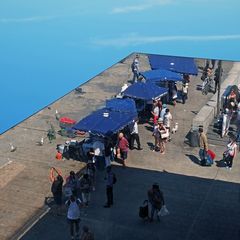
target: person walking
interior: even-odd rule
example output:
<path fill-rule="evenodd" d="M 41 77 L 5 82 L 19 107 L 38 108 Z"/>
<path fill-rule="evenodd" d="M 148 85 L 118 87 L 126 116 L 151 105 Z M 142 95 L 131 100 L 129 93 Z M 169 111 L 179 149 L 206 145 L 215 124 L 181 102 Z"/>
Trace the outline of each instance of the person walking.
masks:
<path fill-rule="evenodd" d="M 73 195 L 76 196 L 77 196 L 78 192 L 77 190 L 78 186 L 78 180 L 77 176 L 74 171 L 70 171 L 70 175 L 69 176 L 66 180 L 66 186 L 70 188 L 72 192 Z"/>
<path fill-rule="evenodd" d="M 139 137 L 138 128 L 138 119 L 136 119 L 133 124 L 130 125 L 130 149 L 133 150 L 134 148 L 134 141 L 136 140 L 138 147 L 137 149 L 140 150 L 142 150 Z"/>
<path fill-rule="evenodd" d="M 160 145 L 160 136 L 159 125 L 158 123 L 154 125 L 153 133 L 152 135 L 154 138 L 154 146 L 153 151 L 156 152 L 154 151 L 159 151 Z M 157 120 L 159 121 L 162 119 Z"/>
<path fill-rule="evenodd" d="M 67 202 L 65 203 L 68 208 L 67 214 L 67 218 L 70 225 L 70 231 L 71 239 L 73 240 L 76 238 L 74 237 L 79 238 L 79 234 L 80 226 L 79 227 L 80 221 L 80 208 L 82 204 L 80 199 L 78 199 L 73 195 L 72 195 L 69 200 L 65 201 Z"/>
<path fill-rule="evenodd" d="M 150 222 L 152 222 L 154 217 L 154 214 L 159 212 L 162 207 L 165 203 L 163 194 L 159 187 L 158 183 L 155 183 L 151 186 L 153 187 L 149 190 L 148 191 L 147 196 L 148 194 L 148 201 L 150 202 L 151 206 L 151 211 Z M 157 218 L 159 220 L 160 220 L 158 215 Z"/>
<path fill-rule="evenodd" d="M 182 95 L 181 93 L 182 97 L 182 104 L 185 104 L 188 94 L 188 83 L 187 82 L 183 82 L 182 85 Z"/>
<path fill-rule="evenodd" d="M 165 154 L 166 145 L 167 139 L 168 137 L 169 135 L 169 130 L 164 126 L 163 121 L 162 119 L 159 119 L 158 122 L 159 139 L 159 143 L 160 151 L 161 154 Z M 167 135 L 168 135 L 167 137 L 166 135 Z"/>
<path fill-rule="evenodd" d="M 129 144 L 127 139 L 125 138 L 123 133 L 121 132 L 120 132 L 118 137 L 119 139 L 117 146 L 117 157 L 122 160 L 122 163 L 125 168 L 126 166 L 126 161 L 128 153 Z"/>
<path fill-rule="evenodd" d="M 96 179 L 96 170 L 94 154 L 94 150 L 95 149 L 91 148 L 90 149 L 87 153 L 87 159 L 88 159 L 86 168 L 86 172 L 89 176 L 91 182 L 92 190 L 93 191 L 95 191 Z"/>
<path fill-rule="evenodd" d="M 206 135 L 203 131 L 203 127 L 199 127 L 199 140 L 200 148 L 199 153 L 200 159 L 200 163 L 202 166 L 206 166 L 207 164 L 207 159 L 208 143 L 207 137 Z"/>
<path fill-rule="evenodd" d="M 90 178 L 88 174 L 86 172 L 80 180 L 80 187 L 82 199 L 82 201 L 84 205 L 84 206 L 88 207 L 90 199 L 91 187 L 92 187 L 91 184 Z"/>
<path fill-rule="evenodd" d="M 159 109 L 159 107 L 157 102 L 155 101 L 154 100 L 152 109 L 151 113 L 153 117 L 153 124 L 157 124 L 157 121 L 159 117 L 159 112 L 160 114 Z"/>
<path fill-rule="evenodd" d="M 86 172 L 89 176 L 90 182 L 91 180 L 92 191 L 95 191 L 96 179 L 96 169 L 95 165 L 92 161 L 88 161 L 86 169 Z"/>
<path fill-rule="evenodd" d="M 222 116 L 222 127 L 221 136 L 222 138 L 226 136 L 227 136 L 230 125 L 231 117 L 230 113 L 228 108 L 226 108 L 223 113 Z"/>
<path fill-rule="evenodd" d="M 233 134 L 230 138 L 230 142 L 227 145 L 227 149 L 225 153 L 226 157 L 225 160 L 226 164 L 226 168 L 230 170 L 232 169 L 233 160 L 236 156 L 237 152 L 237 147 L 236 138 Z"/>
<path fill-rule="evenodd" d="M 113 183 L 114 185 L 116 181 L 116 177 L 115 175 L 112 171 L 112 170 L 111 166 L 108 166 L 106 170 L 106 175 L 104 179 L 105 179 L 106 183 L 106 187 L 107 203 L 103 206 L 106 208 L 110 208 L 113 204 Z"/>
<path fill-rule="evenodd" d="M 131 65 L 131 67 L 133 75 L 133 82 L 137 82 L 137 81 L 139 77 L 139 56 L 137 53 Z"/>

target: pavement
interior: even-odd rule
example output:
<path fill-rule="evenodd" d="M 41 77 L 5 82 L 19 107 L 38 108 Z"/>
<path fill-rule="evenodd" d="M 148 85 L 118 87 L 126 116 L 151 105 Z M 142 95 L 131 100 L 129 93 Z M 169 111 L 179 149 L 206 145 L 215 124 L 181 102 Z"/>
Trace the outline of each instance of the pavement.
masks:
<path fill-rule="evenodd" d="M 97 171 L 97 180 L 96 191 L 92 193 L 90 206 L 82 211 L 81 226 L 88 225 L 94 233 L 96 239 L 116 240 L 121 239 L 134 239 L 139 240 L 148 238 L 153 240 L 164 239 L 205 240 L 240 239 L 240 195 L 239 178 L 240 170 L 239 155 L 234 160 L 233 170 L 229 171 L 215 164 L 211 167 L 203 167 L 199 165 L 198 154 L 198 148 L 193 148 L 188 145 L 186 137 L 191 127 L 192 119 L 211 98 L 212 94 L 204 96 L 197 89 L 201 83 L 200 75 L 191 78 L 189 93 L 189 98 L 185 105 L 178 103 L 176 107 L 168 106 L 173 115 L 173 121 L 179 123 L 179 130 L 172 137 L 172 141 L 167 144 L 166 155 L 151 151 L 153 140 L 150 123 L 145 122 L 138 127 L 143 151 L 133 150 L 129 152 L 126 170 L 117 163 L 113 163 L 113 170 L 116 174 L 118 180 L 114 188 L 114 206 L 108 209 L 102 208 L 106 201 L 104 179 L 105 172 Z M 62 215 L 57 216 L 54 211 L 43 204 L 45 197 L 50 196 L 50 184 L 48 179 L 49 169 L 52 165 L 60 167 L 66 175 L 70 169 L 79 170 L 85 166 L 80 162 L 74 161 L 57 161 L 54 157 L 56 143 L 61 143 L 67 139 L 59 136 L 54 144 L 47 143 L 42 146 L 36 146 L 35 141 L 45 133 L 49 126 L 49 120 L 57 128 L 57 123 L 54 118 L 55 108 L 62 114 L 76 119 L 80 119 L 104 104 L 105 99 L 115 95 L 126 81 L 131 79 L 130 65 L 134 55 L 130 55 L 125 59 L 97 76 L 87 83 L 81 86 L 85 94 L 80 94 L 73 91 L 25 121 L 0 137 L 1 145 L 0 163 L 5 164 L 0 170 L 0 239 L 21 239 L 25 240 L 36 239 L 54 240 L 58 239 L 69 239 L 69 227 L 66 221 L 66 210 L 63 210 Z M 147 197 L 146 193 L 154 181 L 158 182 L 164 194 L 167 207 L 171 214 L 162 218 L 160 222 L 155 221 L 151 223 L 144 221 L 138 217 L 138 208 Z M 224 147 L 216 142 L 209 147 L 217 153 L 216 161 L 221 160 Z M 140 59 L 142 71 L 151 69 L 146 56 L 142 54 Z M 230 62 L 223 62 L 223 66 L 226 76 L 234 64 Z M 9 151 L 9 142 L 13 142 L 18 147 L 15 153 Z M 197 59 L 197 63 L 199 67 L 203 66 L 204 61 Z M 11 162 L 6 164 L 6 158 Z"/>

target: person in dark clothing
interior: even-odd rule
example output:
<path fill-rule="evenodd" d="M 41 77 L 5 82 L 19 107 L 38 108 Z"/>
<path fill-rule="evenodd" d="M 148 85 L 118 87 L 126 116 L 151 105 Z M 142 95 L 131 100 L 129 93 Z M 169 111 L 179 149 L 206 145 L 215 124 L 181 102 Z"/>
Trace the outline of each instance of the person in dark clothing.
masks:
<path fill-rule="evenodd" d="M 153 221 L 154 213 L 160 211 L 160 210 L 165 203 L 163 194 L 159 187 L 160 186 L 156 183 L 155 182 L 152 186 L 152 187 L 148 192 L 148 199 L 151 205 L 151 214 L 150 219 L 151 223 Z M 159 221 L 159 216 L 158 219 Z"/>
<path fill-rule="evenodd" d="M 111 140 L 112 139 L 107 139 L 105 142 L 105 148 L 104 152 L 105 162 L 105 167 L 111 166 L 111 162 L 113 159 L 113 144 Z"/>
<path fill-rule="evenodd" d="M 113 204 L 113 187 L 115 175 L 112 171 L 111 168 L 111 166 L 108 166 L 107 169 L 107 173 L 105 178 L 106 182 L 106 187 L 107 203 L 103 206 L 106 208 L 110 208 Z"/>
<path fill-rule="evenodd" d="M 77 190 L 78 180 L 77 176 L 74 171 L 70 171 L 70 175 L 69 176 L 66 180 L 66 185 L 71 188 L 72 194 L 75 196 L 77 196 L 78 191 Z"/>
<path fill-rule="evenodd" d="M 58 175 L 54 180 L 51 187 L 51 191 L 53 195 L 55 203 L 60 206 L 62 205 L 62 193 L 63 179 L 61 175 Z"/>

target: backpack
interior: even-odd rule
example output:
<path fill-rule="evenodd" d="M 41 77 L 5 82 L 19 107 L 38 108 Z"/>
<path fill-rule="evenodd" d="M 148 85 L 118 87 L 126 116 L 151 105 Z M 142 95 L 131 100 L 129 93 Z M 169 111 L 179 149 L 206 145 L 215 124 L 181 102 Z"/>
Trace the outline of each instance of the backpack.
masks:
<path fill-rule="evenodd" d="M 116 184 L 117 180 L 116 176 L 113 172 L 113 184 Z"/>

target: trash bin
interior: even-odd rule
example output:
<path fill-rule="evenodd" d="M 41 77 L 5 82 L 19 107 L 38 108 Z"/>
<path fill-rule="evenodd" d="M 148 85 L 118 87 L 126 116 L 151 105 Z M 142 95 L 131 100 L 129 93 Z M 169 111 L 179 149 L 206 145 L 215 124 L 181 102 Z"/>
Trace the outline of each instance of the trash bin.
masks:
<path fill-rule="evenodd" d="M 191 127 L 193 128 L 190 130 L 190 146 L 193 147 L 198 147 L 200 146 L 199 141 L 199 137 L 198 128 Z"/>

